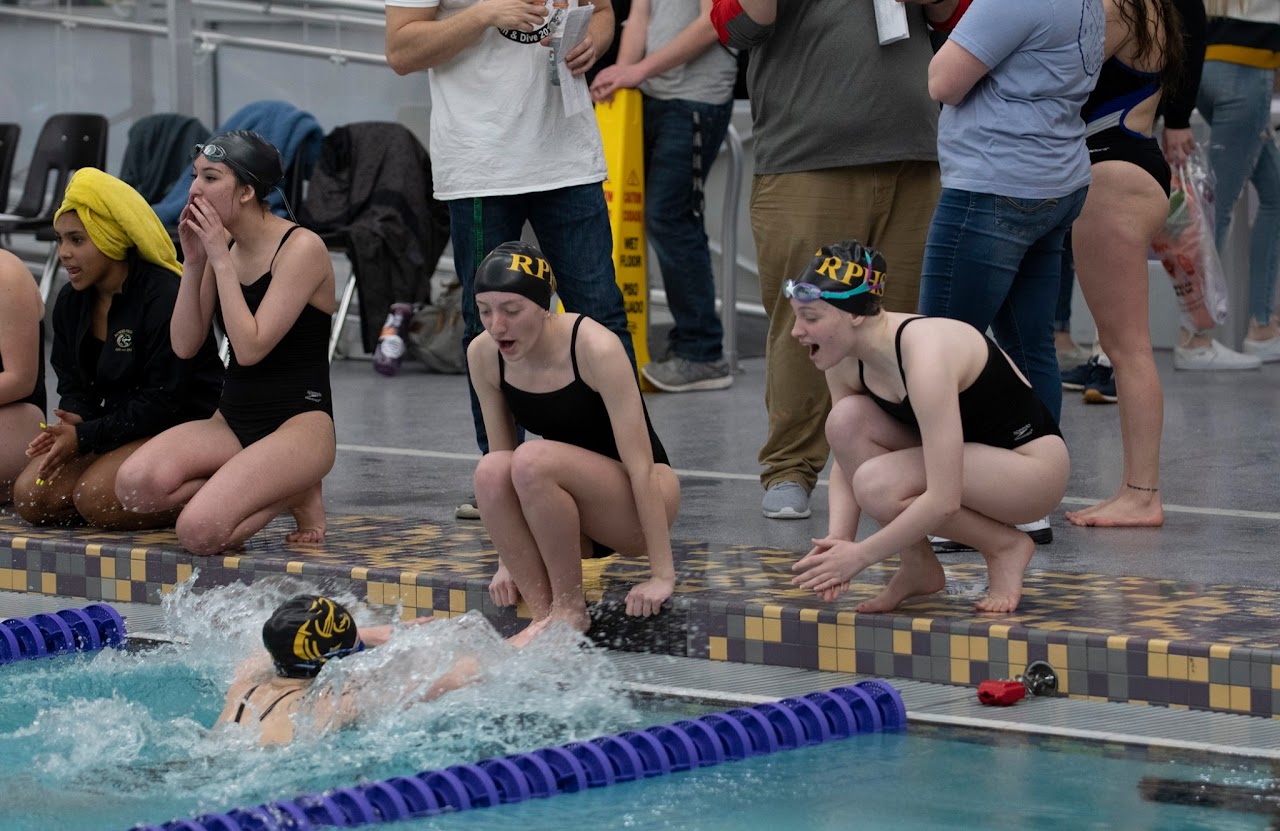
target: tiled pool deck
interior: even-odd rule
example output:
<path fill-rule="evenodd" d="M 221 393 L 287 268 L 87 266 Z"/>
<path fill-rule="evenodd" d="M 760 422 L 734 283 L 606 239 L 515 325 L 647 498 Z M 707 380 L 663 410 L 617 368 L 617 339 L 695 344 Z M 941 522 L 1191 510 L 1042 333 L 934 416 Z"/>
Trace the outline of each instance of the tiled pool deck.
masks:
<path fill-rule="evenodd" d="M 679 579 L 675 598 L 658 618 L 640 621 L 622 615 L 620 600 L 645 567 L 614 557 L 587 563 L 587 589 L 595 624 L 592 636 L 609 647 L 729 661 L 852 672 L 974 686 L 985 679 L 1013 677 L 1034 660 L 1046 660 L 1058 671 L 1060 692 L 1073 697 L 1280 717 L 1280 592 L 1265 588 L 1185 583 L 1174 580 L 1032 569 L 1017 613 L 987 616 L 973 610 L 974 594 L 984 586 L 985 569 L 977 563 L 947 563 L 948 584 L 954 592 L 917 600 L 891 614 L 856 614 L 854 599 L 875 593 L 893 566 L 874 567 L 859 578 L 848 598 L 833 607 L 788 584 L 794 551 L 676 541 L 675 550 Z M 495 608 L 485 591 L 497 558 L 481 525 L 387 516 L 331 515 L 327 540 L 320 545 L 285 545 L 283 521 L 256 536 L 239 556 L 195 557 L 182 550 L 171 530 L 128 534 L 81 528 L 38 529 L 0 512 L 0 589 L 108 601 L 158 603 L 162 594 L 197 571 L 197 588 L 292 575 L 321 587 L 344 587 L 376 606 L 403 604 L 405 616 L 458 614 L 478 608 L 504 630 L 518 626 L 516 610 Z"/>

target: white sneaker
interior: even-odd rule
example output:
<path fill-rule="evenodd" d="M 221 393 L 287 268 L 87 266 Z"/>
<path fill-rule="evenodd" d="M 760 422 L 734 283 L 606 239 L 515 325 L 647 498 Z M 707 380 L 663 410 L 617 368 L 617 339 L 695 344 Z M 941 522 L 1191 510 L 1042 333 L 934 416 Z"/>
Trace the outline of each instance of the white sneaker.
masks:
<path fill-rule="evenodd" d="M 1243 353 L 1257 357 L 1264 362 L 1275 362 L 1280 361 L 1280 336 L 1259 340 L 1245 338 L 1242 345 Z"/>
<path fill-rule="evenodd" d="M 1252 370 L 1261 368 L 1262 359 L 1254 355 L 1248 355 L 1232 350 L 1216 340 L 1212 340 L 1209 346 L 1195 348 L 1187 347 L 1174 347 L 1173 367 L 1178 370 L 1212 371 L 1217 370 Z"/>

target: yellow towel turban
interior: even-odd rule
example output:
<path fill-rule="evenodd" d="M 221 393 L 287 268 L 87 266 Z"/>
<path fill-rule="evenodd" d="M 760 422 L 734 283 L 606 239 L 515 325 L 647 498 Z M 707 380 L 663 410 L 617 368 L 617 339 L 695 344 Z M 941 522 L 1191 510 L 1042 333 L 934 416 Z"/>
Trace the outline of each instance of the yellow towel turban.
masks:
<path fill-rule="evenodd" d="M 55 214 L 55 219 L 69 211 L 75 211 L 93 242 L 107 257 L 117 260 L 125 260 L 128 249 L 136 247 L 143 259 L 181 275 L 183 269 L 178 262 L 173 242 L 152 208 L 134 188 L 121 180 L 95 168 L 82 168 L 75 172 L 68 183 L 63 203 Z"/>

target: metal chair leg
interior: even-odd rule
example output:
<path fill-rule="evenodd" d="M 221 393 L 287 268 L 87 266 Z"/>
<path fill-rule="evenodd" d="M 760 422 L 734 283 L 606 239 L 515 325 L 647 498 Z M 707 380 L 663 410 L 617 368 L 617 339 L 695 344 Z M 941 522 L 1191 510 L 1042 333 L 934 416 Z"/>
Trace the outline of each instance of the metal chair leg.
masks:
<path fill-rule="evenodd" d="M 58 259 L 58 245 L 55 241 L 50 247 L 41 276 L 39 289 L 43 301 L 48 304 L 57 272 L 60 267 L 60 263 Z"/>
<path fill-rule="evenodd" d="M 349 275 L 337 310 L 332 328 L 329 342 L 328 355 L 329 362 L 332 362 L 343 327 L 348 316 L 352 300 L 356 287 L 356 278 L 353 270 Z"/>

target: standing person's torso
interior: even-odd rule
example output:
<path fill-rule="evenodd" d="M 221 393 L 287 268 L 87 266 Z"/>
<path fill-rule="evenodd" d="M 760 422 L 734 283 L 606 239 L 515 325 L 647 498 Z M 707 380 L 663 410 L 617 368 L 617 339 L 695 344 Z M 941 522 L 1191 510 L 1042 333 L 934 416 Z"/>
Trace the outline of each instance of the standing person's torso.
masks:
<path fill-rule="evenodd" d="M 1206 60 L 1214 60 L 1266 69 L 1280 68 L 1280 0 L 1220 0 L 1205 4 L 1208 12 Z"/>
<path fill-rule="evenodd" d="M 572 117 L 565 117 L 560 87 L 550 84 L 550 51 L 538 41 L 551 35 L 550 23 L 537 32 L 503 32 L 491 27 L 452 59 L 428 71 L 431 105 L 430 153 L 436 199 L 444 200 L 545 191 L 603 181 L 606 171 L 599 131 L 591 108 Z M 481 0 L 441 0 L 436 20 L 444 20 Z M 391 5 L 420 6 L 426 3 L 406 2 Z"/>
<path fill-rule="evenodd" d="M 695 101 L 710 104 L 722 104 L 731 99 L 737 71 L 737 61 L 735 55 L 719 44 L 714 44 L 686 63 L 669 69 L 644 81 L 639 87 L 644 94 L 664 100 L 677 99 Z M 691 23 L 702 15 L 700 0 L 651 0 L 649 18 L 646 31 L 646 54 L 652 54 L 672 40 Z"/>
<path fill-rule="evenodd" d="M 910 4 L 907 9 L 911 37 L 885 46 L 879 46 L 872 0 L 778 0 L 777 20 L 768 39 L 751 49 L 747 80 L 753 116 L 755 173 L 762 174 L 785 173 L 897 161 L 936 159 L 937 105 L 929 98 L 927 82 L 928 63 L 933 54 L 922 9 Z"/>
<path fill-rule="evenodd" d="M 943 187 L 1031 199 L 1059 197 L 1076 191 L 1090 182 L 1090 166 L 1084 142 L 1085 126 L 1080 112 L 1095 84 L 1104 59 L 1105 13 L 1102 0 L 975 0 L 952 34 L 950 39 L 991 68 L 958 106 L 944 106 L 939 125 L 939 152 Z"/>

